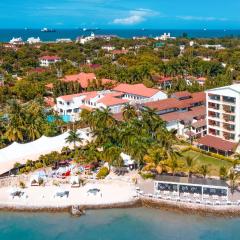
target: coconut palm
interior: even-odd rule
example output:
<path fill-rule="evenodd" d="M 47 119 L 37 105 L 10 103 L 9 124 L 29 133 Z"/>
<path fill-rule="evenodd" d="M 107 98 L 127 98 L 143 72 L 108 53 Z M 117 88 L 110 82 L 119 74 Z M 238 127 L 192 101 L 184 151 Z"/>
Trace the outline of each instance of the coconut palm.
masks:
<path fill-rule="evenodd" d="M 195 157 L 187 156 L 185 159 L 186 166 L 188 174 L 188 179 L 190 176 L 190 175 L 194 169 L 194 168 L 196 164 L 196 158 L 197 160 L 198 156 Z"/>
<path fill-rule="evenodd" d="M 123 118 L 126 122 L 127 121 L 133 118 L 137 117 L 137 112 L 134 106 L 129 104 L 128 104 L 123 108 L 122 115 L 123 113 Z"/>
<path fill-rule="evenodd" d="M 74 146 L 74 150 L 76 147 L 76 143 L 80 143 L 81 144 L 83 140 L 80 136 L 79 132 L 78 134 L 76 130 L 72 130 L 70 131 L 69 132 L 68 138 L 67 136 L 65 139 L 66 143 L 72 144 L 73 142 Z"/>
<path fill-rule="evenodd" d="M 208 165 L 204 164 L 200 166 L 199 171 L 200 174 L 203 175 L 204 178 L 206 178 L 206 177 L 209 173 L 210 172 L 209 167 Z"/>
<path fill-rule="evenodd" d="M 228 175 L 227 168 L 225 166 L 221 166 L 219 170 L 219 173 L 220 179 L 225 180 L 227 179 Z"/>
<path fill-rule="evenodd" d="M 238 173 L 233 170 L 231 170 L 228 176 L 228 177 L 230 181 L 231 193 L 233 194 L 236 187 L 236 182 L 239 178 L 240 174 L 239 176 L 239 173 Z"/>

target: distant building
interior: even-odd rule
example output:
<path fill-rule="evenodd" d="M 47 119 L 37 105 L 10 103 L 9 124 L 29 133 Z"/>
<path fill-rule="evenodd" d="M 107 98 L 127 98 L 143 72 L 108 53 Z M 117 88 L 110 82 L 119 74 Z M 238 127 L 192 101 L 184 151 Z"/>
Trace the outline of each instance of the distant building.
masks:
<path fill-rule="evenodd" d="M 171 34 L 169 33 L 164 33 L 163 35 L 155 37 L 154 39 L 157 40 L 161 40 L 165 41 L 170 39 L 174 40 L 177 38 L 175 37 L 171 37 Z"/>
<path fill-rule="evenodd" d="M 78 82 L 81 86 L 82 88 L 86 90 L 93 81 L 95 81 L 102 84 L 103 85 L 110 84 L 114 85 L 116 82 L 116 81 L 109 79 L 105 79 L 97 80 L 96 75 L 93 73 L 87 73 L 81 72 L 81 73 L 70 75 L 66 75 L 63 79 L 62 77 L 61 81 L 66 82 Z"/>
<path fill-rule="evenodd" d="M 89 36 L 85 36 L 79 37 L 76 39 L 76 43 L 84 44 L 95 39 L 96 38 L 94 33 L 90 33 L 92 34 Z"/>
<path fill-rule="evenodd" d="M 224 47 L 220 44 L 211 45 L 209 44 L 205 44 L 200 46 L 203 46 L 201 47 L 209 48 L 213 48 L 217 50 L 222 50 L 226 48 Z"/>
<path fill-rule="evenodd" d="M 43 56 L 39 58 L 41 68 L 42 67 L 49 67 L 50 65 L 58 62 L 61 61 L 61 58 L 57 56 Z"/>
<path fill-rule="evenodd" d="M 56 39 L 56 43 L 72 43 L 72 40 L 69 38 L 63 38 L 59 39 Z"/>
<path fill-rule="evenodd" d="M 30 44 L 36 44 L 41 43 L 41 41 L 39 37 L 37 38 L 31 37 L 27 39 L 27 43 Z"/>
<path fill-rule="evenodd" d="M 102 46 L 102 50 L 109 51 L 107 52 L 115 50 L 115 47 L 110 45 L 104 45 L 106 46 Z"/>
<path fill-rule="evenodd" d="M 15 45 L 24 45 L 24 43 L 21 37 L 17 38 L 15 38 L 13 37 L 9 42 L 10 44 Z"/>

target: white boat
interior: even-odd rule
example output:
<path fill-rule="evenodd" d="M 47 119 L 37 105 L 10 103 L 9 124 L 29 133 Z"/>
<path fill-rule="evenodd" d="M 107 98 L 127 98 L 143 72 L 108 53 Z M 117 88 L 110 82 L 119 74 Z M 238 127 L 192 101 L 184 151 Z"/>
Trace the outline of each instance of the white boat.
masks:
<path fill-rule="evenodd" d="M 53 29 L 44 28 L 40 30 L 42 31 L 40 32 L 55 32 L 57 31 Z"/>

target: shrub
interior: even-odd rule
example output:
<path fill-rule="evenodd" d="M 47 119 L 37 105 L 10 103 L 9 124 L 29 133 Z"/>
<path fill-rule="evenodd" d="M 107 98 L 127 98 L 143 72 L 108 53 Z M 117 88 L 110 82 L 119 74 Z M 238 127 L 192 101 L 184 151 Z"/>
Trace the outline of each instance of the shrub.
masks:
<path fill-rule="evenodd" d="M 104 179 L 109 173 L 109 169 L 106 167 L 102 167 L 97 174 L 97 178 L 100 179 Z"/>
<path fill-rule="evenodd" d="M 24 189 L 26 186 L 24 182 L 22 181 L 20 181 L 19 184 L 20 188 Z"/>
<path fill-rule="evenodd" d="M 18 168 L 21 167 L 21 164 L 17 162 L 14 164 L 14 168 Z"/>
<path fill-rule="evenodd" d="M 147 172 L 143 173 L 142 171 L 141 176 L 145 179 L 153 179 L 155 176 L 155 174 L 150 172 L 145 173 Z"/>
<path fill-rule="evenodd" d="M 43 167 L 43 164 L 40 162 L 36 162 L 35 164 L 35 168 L 38 169 Z"/>

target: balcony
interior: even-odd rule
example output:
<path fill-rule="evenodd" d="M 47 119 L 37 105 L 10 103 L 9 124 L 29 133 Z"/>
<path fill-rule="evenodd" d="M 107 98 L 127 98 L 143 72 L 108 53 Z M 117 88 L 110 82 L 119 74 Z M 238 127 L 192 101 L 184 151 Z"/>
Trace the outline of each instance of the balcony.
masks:
<path fill-rule="evenodd" d="M 209 111 L 208 114 L 209 117 L 214 118 L 218 118 L 219 119 L 220 118 L 220 114 L 215 112 Z"/>
<path fill-rule="evenodd" d="M 235 113 L 235 107 L 227 105 L 223 105 L 223 110 L 227 113 Z"/>
<path fill-rule="evenodd" d="M 235 116 L 232 116 L 227 114 L 223 114 L 223 118 L 225 122 L 235 122 Z"/>
<path fill-rule="evenodd" d="M 220 127 L 220 122 L 212 120 L 209 120 L 208 123 L 208 125 L 215 127 Z"/>
<path fill-rule="evenodd" d="M 228 131 L 235 131 L 235 126 L 233 125 L 224 123 L 223 126 L 224 129 Z"/>
<path fill-rule="evenodd" d="M 236 98 L 233 97 L 223 96 L 222 101 L 228 103 L 235 104 L 236 102 Z"/>
<path fill-rule="evenodd" d="M 219 101 L 220 101 L 220 95 L 210 94 L 208 95 L 210 100 Z"/>
<path fill-rule="evenodd" d="M 219 110 L 220 109 L 220 105 L 218 104 L 209 102 L 208 104 L 208 108 L 216 110 Z"/>

